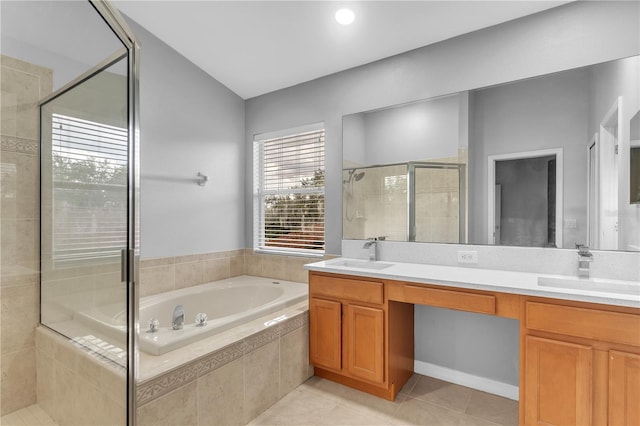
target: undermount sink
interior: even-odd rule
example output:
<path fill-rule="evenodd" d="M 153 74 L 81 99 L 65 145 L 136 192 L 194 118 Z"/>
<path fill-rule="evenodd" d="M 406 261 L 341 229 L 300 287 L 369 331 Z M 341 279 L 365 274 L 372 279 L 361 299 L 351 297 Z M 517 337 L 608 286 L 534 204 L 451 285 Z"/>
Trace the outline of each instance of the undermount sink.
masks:
<path fill-rule="evenodd" d="M 350 268 L 354 268 L 376 270 L 381 270 L 392 266 L 392 264 L 388 263 L 373 261 L 348 260 L 347 260 L 341 260 L 330 264 L 333 266 L 337 266 Z"/>
<path fill-rule="evenodd" d="M 623 283 L 611 281 L 592 279 L 564 278 L 538 277 L 538 285 L 544 287 L 562 288 L 566 289 L 595 291 L 609 293 L 632 295 L 640 296 L 640 284 L 636 283 Z"/>

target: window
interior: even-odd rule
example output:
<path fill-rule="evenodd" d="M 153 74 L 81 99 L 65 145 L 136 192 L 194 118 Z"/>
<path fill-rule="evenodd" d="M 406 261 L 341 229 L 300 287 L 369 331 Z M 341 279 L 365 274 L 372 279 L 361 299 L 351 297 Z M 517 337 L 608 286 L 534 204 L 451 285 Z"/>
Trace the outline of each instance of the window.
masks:
<path fill-rule="evenodd" d="M 127 230 L 127 175 L 128 137 L 126 129 L 57 114 L 52 114 L 53 207 L 53 262 L 59 265 L 66 262 L 112 258 L 120 255 L 120 250 L 126 246 Z"/>
<path fill-rule="evenodd" d="M 296 133 L 281 137 L 264 138 L 256 137 L 254 144 L 254 246 L 255 250 L 315 254 L 324 254 L 324 189 L 325 185 L 324 146 L 325 135 L 324 129 Z"/>

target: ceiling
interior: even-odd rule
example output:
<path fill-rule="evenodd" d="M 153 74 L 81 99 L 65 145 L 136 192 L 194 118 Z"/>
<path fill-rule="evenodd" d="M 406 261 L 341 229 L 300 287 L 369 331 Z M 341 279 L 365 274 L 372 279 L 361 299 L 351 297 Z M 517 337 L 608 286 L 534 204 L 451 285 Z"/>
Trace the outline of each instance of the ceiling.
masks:
<path fill-rule="evenodd" d="M 120 10 L 230 89 L 245 99 L 301 83 L 483 28 L 491 26 L 563 4 L 568 1 L 529 1 L 523 0 L 501 1 L 291 1 L 168 1 L 150 0 L 142 1 L 122 0 L 113 2 Z M 356 16 L 355 22 L 349 26 L 342 26 L 335 21 L 334 14 L 340 7 L 352 8 Z"/>

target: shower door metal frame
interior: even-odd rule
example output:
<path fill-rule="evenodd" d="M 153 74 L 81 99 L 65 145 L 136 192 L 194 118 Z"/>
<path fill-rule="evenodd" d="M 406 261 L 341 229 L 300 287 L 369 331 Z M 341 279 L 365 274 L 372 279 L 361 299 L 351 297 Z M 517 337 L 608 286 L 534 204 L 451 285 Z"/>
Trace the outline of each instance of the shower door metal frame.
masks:
<path fill-rule="evenodd" d="M 139 117 L 139 104 L 140 46 L 132 31 L 117 9 L 106 0 L 89 0 L 93 6 L 124 45 L 128 52 L 128 127 L 129 149 L 128 188 L 128 225 L 127 250 L 123 253 L 122 274 L 127 284 L 127 425 L 132 426 L 136 425 L 136 387 L 138 367 L 138 346 L 137 337 L 139 329 L 138 313 L 139 303 L 139 269 L 140 247 L 139 227 L 140 171 L 139 144 L 140 140 Z"/>
<path fill-rule="evenodd" d="M 40 107 L 69 91 L 126 57 L 127 61 L 128 151 L 127 202 L 127 247 L 123 251 L 121 266 L 121 276 L 127 287 L 127 360 L 126 391 L 127 425 L 132 426 L 136 425 L 136 386 L 138 366 L 138 349 L 137 336 L 139 329 L 138 319 L 139 291 L 139 261 L 140 249 L 139 226 L 139 163 L 139 144 L 140 140 L 139 123 L 139 44 L 131 30 L 116 8 L 106 0 L 87 0 L 121 42 L 124 47 L 115 52 L 93 67 L 40 101 Z"/>

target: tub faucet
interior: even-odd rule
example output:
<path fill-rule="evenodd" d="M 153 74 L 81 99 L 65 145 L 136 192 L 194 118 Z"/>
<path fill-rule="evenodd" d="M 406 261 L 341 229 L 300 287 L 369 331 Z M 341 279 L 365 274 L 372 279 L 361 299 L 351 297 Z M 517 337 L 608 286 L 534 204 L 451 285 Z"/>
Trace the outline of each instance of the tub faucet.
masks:
<path fill-rule="evenodd" d="M 589 252 L 589 247 L 580 244 L 576 244 L 576 248 L 578 249 L 578 257 L 579 255 L 578 264 L 578 277 L 588 279 L 590 275 L 590 264 L 593 260 L 593 254 Z"/>
<path fill-rule="evenodd" d="M 377 255 L 376 250 L 377 246 L 377 242 L 385 240 L 385 236 L 382 236 L 378 237 L 374 237 L 370 238 L 364 243 L 363 248 L 368 248 L 369 250 L 369 261 L 376 261 L 377 259 Z"/>
<path fill-rule="evenodd" d="M 183 305 L 177 305 L 174 309 L 172 317 L 172 326 L 173 330 L 179 330 L 183 328 L 184 322 L 184 312 Z"/>

